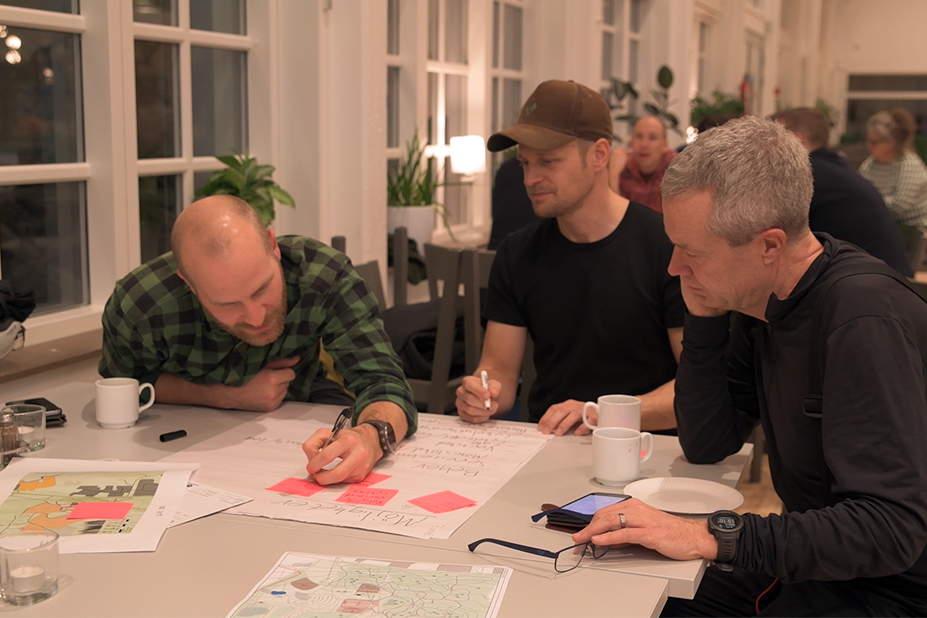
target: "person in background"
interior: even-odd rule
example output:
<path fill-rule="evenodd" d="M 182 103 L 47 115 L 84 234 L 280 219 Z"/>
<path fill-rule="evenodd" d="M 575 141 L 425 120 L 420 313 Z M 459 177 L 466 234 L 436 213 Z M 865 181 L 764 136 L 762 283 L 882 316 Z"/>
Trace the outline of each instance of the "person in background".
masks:
<path fill-rule="evenodd" d="M 809 153 L 814 184 L 809 216 L 810 229 L 815 232 L 826 232 L 838 239 L 850 242 L 885 262 L 902 274 L 911 277 L 913 273 L 906 257 L 899 229 L 881 196 L 872 184 L 857 174 L 840 154 L 827 148 L 830 130 L 829 123 L 820 111 L 812 108 L 793 108 L 773 115 L 772 119 L 777 121 L 793 132 Z"/>
<path fill-rule="evenodd" d="M 302 445 L 308 459 L 307 471 L 321 484 L 359 481 L 405 437 L 416 431 L 417 415 L 410 388 L 378 316 L 377 300 L 344 255 L 317 241 L 295 236 L 276 238 L 249 204 L 233 196 L 221 195 L 198 200 L 181 213 L 172 229 L 171 251 L 140 266 L 117 283 L 103 313 L 103 356 L 98 369 L 103 377 L 131 377 L 155 384 L 158 402 L 255 411 L 273 411 L 285 400 L 354 406 L 354 428 L 340 432 L 329 446 L 330 429 L 319 430 Z M 343 460 L 331 470 L 322 469 L 339 457 Z"/>
<path fill-rule="evenodd" d="M 640 119 L 635 123 L 629 146 L 630 152 L 620 148 L 616 149 L 611 155 L 608 172 L 609 184 L 612 190 L 632 201 L 645 205 L 659 213 L 663 213 L 660 191 L 660 182 L 667 167 L 677 153 L 669 148 L 664 124 L 655 117 L 649 116 Z"/>
<path fill-rule="evenodd" d="M 487 248 L 496 251 L 508 235 L 530 224 L 539 220 L 533 209 L 524 184 L 524 174 L 519 160 L 514 157 L 503 162 L 496 173 L 492 191 L 492 224 L 490 237 Z"/>
<path fill-rule="evenodd" d="M 484 314 L 488 320 L 482 355 L 474 376 L 466 376 L 457 391 L 457 409 L 461 418 L 475 424 L 505 415 L 514 405 L 528 334 L 534 342 L 537 375 L 528 398 L 529 417 L 542 432 L 562 435 L 576 426 L 575 434 L 590 433 L 581 420 L 583 404 L 601 395 L 617 393 L 641 396 L 644 429 L 673 429 L 673 378 L 681 348 L 681 327 L 684 309 L 677 279 L 666 272 L 672 250 L 658 214 L 609 190 L 607 173 L 612 135 L 611 111 L 600 94 L 573 82 L 553 80 L 541 83 L 524 104 L 516 124 L 489 137 L 488 146 L 494 152 L 518 145 L 526 190 L 540 220 L 510 235 L 501 245 L 493 262 Z M 489 375 L 489 389 L 481 386 L 481 370 Z"/>
<path fill-rule="evenodd" d="M 927 167 L 912 148 L 916 127 L 915 119 L 904 109 L 877 112 L 866 123 L 866 145 L 870 155 L 860 166 L 859 173 L 876 187 L 890 210 L 900 224 L 915 226 L 927 226 Z"/>
<path fill-rule="evenodd" d="M 840 279 L 827 291 L 819 323 L 813 319 L 825 282 L 846 266 L 876 268 L 882 263 L 851 244 L 808 230 L 808 211 L 813 189 L 809 156 L 795 136 L 778 123 L 750 116 L 711 130 L 692 142 L 670 166 L 663 181 L 665 227 L 675 248 L 669 271 L 679 276 L 686 304 L 685 345 L 677 375 L 675 400 L 679 439 L 687 461 L 696 464 L 716 463 L 739 450 L 759 420 L 767 437 L 771 478 L 785 511 L 765 516 L 716 510 L 707 520 L 687 519 L 658 510 L 634 498 L 597 511 L 588 527 L 573 535 L 573 542 L 602 545 L 641 544 L 674 559 L 708 558 L 716 563 L 706 570 L 693 600 L 669 598 L 662 615 L 671 616 L 927 616 L 927 379 L 927 303 L 900 281 L 883 274 L 862 273 Z M 821 412 L 805 406 L 812 348 L 821 350 Z"/>

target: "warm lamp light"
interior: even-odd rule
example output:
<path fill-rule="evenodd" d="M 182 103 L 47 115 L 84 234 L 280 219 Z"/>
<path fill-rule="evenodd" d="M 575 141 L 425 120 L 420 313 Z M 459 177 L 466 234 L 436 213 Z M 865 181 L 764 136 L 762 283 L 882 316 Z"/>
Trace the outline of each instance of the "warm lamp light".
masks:
<path fill-rule="evenodd" d="M 14 35 L 10 35 L 6 37 L 6 46 L 13 50 L 17 50 L 21 48 L 22 42 L 18 36 Z"/>
<path fill-rule="evenodd" d="M 451 169 L 453 173 L 467 176 L 486 171 L 486 157 L 485 142 L 482 136 L 472 135 L 468 136 L 450 137 L 450 149 Z"/>

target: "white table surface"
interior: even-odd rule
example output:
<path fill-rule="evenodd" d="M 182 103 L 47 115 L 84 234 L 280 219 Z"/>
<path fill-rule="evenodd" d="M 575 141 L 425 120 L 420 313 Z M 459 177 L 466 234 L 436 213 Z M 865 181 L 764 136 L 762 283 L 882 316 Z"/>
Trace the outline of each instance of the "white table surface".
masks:
<path fill-rule="evenodd" d="M 128 554 L 67 555 L 61 556 L 62 589 L 57 596 L 34 607 L 14 610 L 18 616 L 223 616 L 243 598 L 285 551 L 433 562 L 505 565 L 514 570 L 499 616 L 633 616 L 658 615 L 667 595 L 692 598 L 706 566 L 706 560 L 675 562 L 641 547 L 617 551 L 572 573 L 555 575 L 550 560 L 483 544 L 475 555 L 466 550 L 466 544 L 487 536 L 554 550 L 570 545 L 570 537 L 529 521 L 542 503 L 565 503 L 590 491 L 620 492 L 620 488 L 602 487 L 591 478 L 591 437 L 564 436 L 551 440 L 523 469 L 447 540 L 422 540 L 368 531 L 268 519 L 218 514 L 167 530 L 156 552 Z M 184 449 L 255 417 L 254 413 L 189 408 L 157 404 L 145 412 L 136 427 L 120 430 L 101 429 L 94 419 L 92 382 L 98 378 L 92 360 L 0 386 L 3 401 L 43 395 L 62 407 L 69 420 L 66 427 L 47 429 L 47 448 L 31 456 L 81 459 L 108 458 L 150 462 Z M 654 455 L 642 466 L 642 478 L 673 475 L 705 479 L 737 486 L 753 452 L 751 444 L 717 465 L 697 466 L 683 460 L 676 438 L 655 435 Z M 287 403 L 305 409 L 306 417 L 332 419 L 338 407 Z M 188 437 L 165 443 L 158 441 L 159 434 L 184 428 Z"/>

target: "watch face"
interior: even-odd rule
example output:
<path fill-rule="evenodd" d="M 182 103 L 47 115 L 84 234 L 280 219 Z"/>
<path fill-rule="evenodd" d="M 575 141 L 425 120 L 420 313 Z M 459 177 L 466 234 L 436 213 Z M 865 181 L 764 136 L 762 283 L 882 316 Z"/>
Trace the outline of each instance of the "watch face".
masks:
<path fill-rule="evenodd" d="M 738 522 L 733 516 L 727 515 L 715 515 L 712 520 L 714 527 L 723 530 L 735 530 L 738 526 Z"/>

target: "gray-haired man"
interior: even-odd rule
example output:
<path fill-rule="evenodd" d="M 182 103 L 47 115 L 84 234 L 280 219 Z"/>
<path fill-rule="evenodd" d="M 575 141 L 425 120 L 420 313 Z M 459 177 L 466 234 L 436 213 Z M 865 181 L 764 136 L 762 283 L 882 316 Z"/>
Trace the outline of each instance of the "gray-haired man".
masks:
<path fill-rule="evenodd" d="M 927 399 L 924 380 L 927 363 L 927 304 L 900 281 L 870 271 L 888 267 L 851 245 L 808 230 L 808 211 L 813 186 L 807 153 L 795 136 L 777 123 L 751 117 L 727 123 L 700 136 L 669 166 L 662 185 L 666 231 L 676 247 L 669 272 L 679 275 L 688 310 L 684 333 L 685 343 L 676 383 L 676 411 L 680 439 L 687 458 L 694 463 L 713 463 L 738 450 L 758 420 L 768 439 L 771 475 L 787 513 L 767 516 L 716 512 L 706 522 L 675 517 L 631 500 L 599 512 L 587 528 L 573 536 L 576 542 L 644 544 L 674 559 L 710 558 L 719 565 L 707 571 L 694 601 L 670 600 L 663 615 L 754 615 L 757 602 L 765 615 L 927 615 Z M 818 410 L 806 404 L 811 351 L 820 350 L 823 400 Z M 848 265 L 862 265 L 868 272 L 838 279 L 826 294 L 819 327 L 813 326 L 816 304 L 837 270 L 846 275 Z"/>

